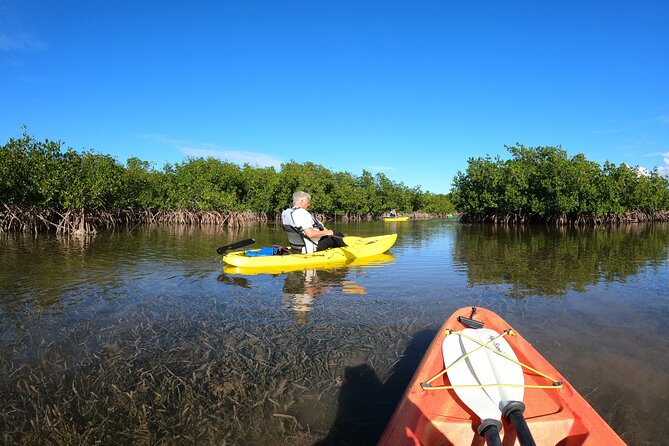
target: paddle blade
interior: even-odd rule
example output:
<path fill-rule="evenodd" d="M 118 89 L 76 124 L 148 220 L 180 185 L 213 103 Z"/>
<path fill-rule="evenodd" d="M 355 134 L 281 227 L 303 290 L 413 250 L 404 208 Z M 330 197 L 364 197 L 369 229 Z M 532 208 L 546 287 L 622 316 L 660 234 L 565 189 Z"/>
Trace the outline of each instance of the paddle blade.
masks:
<path fill-rule="evenodd" d="M 494 385 L 499 383 L 496 376 L 487 354 L 487 348 L 481 346 L 481 345 L 468 337 L 479 339 L 479 329 L 464 329 L 460 338 L 463 354 L 469 354 L 467 360 L 471 368 L 469 372 L 473 376 L 472 380 L 481 385 Z M 486 387 L 482 390 L 500 411 L 500 419 L 501 417 L 501 400 L 500 389 L 497 387 Z M 490 340 L 480 341 L 487 342 Z"/>
<path fill-rule="evenodd" d="M 219 255 L 223 255 L 228 251 L 236 249 L 253 244 L 256 241 L 253 239 L 244 239 L 246 240 L 239 241 L 228 245 L 222 246 L 220 247 L 216 250 Z"/>
<path fill-rule="evenodd" d="M 492 419 L 493 420 L 499 420 L 502 415 L 498 405 L 498 401 L 493 401 L 483 388 L 477 387 L 458 387 L 461 386 L 477 386 L 480 384 L 472 368 L 470 358 L 460 360 L 466 354 L 462 341 L 463 337 L 454 334 L 446 337 L 442 345 L 443 356 L 448 378 L 455 392 L 463 403 L 482 420 Z"/>
<path fill-rule="evenodd" d="M 510 385 L 497 388 L 491 388 L 499 400 L 499 407 L 502 411 L 511 401 L 522 401 L 524 396 L 524 376 L 520 365 L 497 353 L 501 353 L 517 361 L 517 356 L 505 338 L 500 336 L 497 332 L 491 329 L 483 328 L 475 330 L 467 329 L 463 331 L 469 332 L 470 336 L 477 337 L 483 343 L 488 343 L 497 338 L 491 345 L 495 351 L 486 348 L 482 349 L 480 359 L 481 363 L 473 368 L 482 384 L 507 384 Z"/>
<path fill-rule="evenodd" d="M 504 384 L 508 385 L 497 388 L 487 388 L 492 399 L 494 394 L 499 400 L 499 407 L 505 417 L 509 419 L 513 425 L 521 446 L 537 446 L 522 414 L 525 408 L 522 402 L 524 395 L 524 377 L 521 366 L 508 358 L 517 361 L 517 357 L 513 349 L 504 337 L 500 337 L 496 331 L 490 329 L 482 328 L 474 330 L 468 329 L 470 336 L 476 336 L 483 343 L 489 343 L 495 350 L 484 349 L 486 358 L 479 358 L 481 363 L 473 364 L 473 369 L 481 383 Z"/>

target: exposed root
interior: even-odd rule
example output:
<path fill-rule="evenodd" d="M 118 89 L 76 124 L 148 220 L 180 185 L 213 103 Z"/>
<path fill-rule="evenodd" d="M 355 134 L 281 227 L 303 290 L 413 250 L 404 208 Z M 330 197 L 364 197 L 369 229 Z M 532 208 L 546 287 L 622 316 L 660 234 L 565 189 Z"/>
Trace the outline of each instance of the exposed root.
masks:
<path fill-rule="evenodd" d="M 618 214 L 595 216 L 576 213 L 577 214 L 559 214 L 544 216 L 533 214 L 497 213 L 473 214 L 463 213 L 460 218 L 460 221 L 468 223 L 516 224 L 541 223 L 556 226 L 591 226 L 634 223 L 658 221 L 669 221 L 669 210 L 656 212 L 630 211 L 622 214 Z"/>

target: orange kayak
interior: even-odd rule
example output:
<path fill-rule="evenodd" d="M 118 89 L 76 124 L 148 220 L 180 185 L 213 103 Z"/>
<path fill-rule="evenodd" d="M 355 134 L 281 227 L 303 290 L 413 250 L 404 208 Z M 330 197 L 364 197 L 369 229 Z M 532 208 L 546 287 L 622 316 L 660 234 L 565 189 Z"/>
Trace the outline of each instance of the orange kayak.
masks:
<path fill-rule="evenodd" d="M 378 445 L 485 445 L 486 439 L 476 431 L 484 424 L 478 399 L 488 399 L 488 393 L 499 390 L 501 394 L 505 385 L 521 395 L 519 399 L 525 405 L 523 416 L 536 445 L 621 445 L 626 444 L 558 371 L 503 319 L 490 310 L 467 307 L 457 311 L 446 321 L 429 347 L 384 432 Z M 485 355 L 502 358 L 503 364 L 494 359 L 494 367 L 508 369 L 517 368 L 521 384 L 509 384 L 505 382 L 484 381 L 477 373 L 474 356 L 482 353 L 478 350 L 484 350 Z M 514 424 L 500 415 L 499 434 L 502 444 L 506 446 L 521 444 Z M 490 337 L 488 342 L 466 339 L 476 337 L 477 333 L 499 333 L 500 339 Z M 460 366 L 463 373 L 469 373 L 474 385 L 463 385 L 462 377 L 457 375 L 455 369 Z M 495 347 L 502 352 L 498 344 L 504 344 L 512 350 L 510 356 L 494 352 Z M 493 414 L 506 402 L 491 397 Z M 460 358 L 454 361 L 450 355 L 453 348 L 462 349 Z M 468 343 L 476 345 L 475 354 L 463 346 Z M 491 405 L 489 400 L 479 403 Z"/>

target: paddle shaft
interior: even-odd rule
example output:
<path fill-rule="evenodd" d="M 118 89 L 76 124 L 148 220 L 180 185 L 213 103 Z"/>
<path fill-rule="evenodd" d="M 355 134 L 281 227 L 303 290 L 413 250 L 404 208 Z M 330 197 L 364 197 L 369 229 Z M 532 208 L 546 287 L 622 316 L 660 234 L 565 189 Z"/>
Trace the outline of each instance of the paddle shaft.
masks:
<path fill-rule="evenodd" d="M 536 446 L 535 442 L 524 417 L 523 414 L 525 406 L 522 402 L 515 401 L 508 404 L 503 410 L 504 416 L 510 420 L 516 432 L 519 442 L 521 446 Z"/>
<path fill-rule="evenodd" d="M 227 251 L 240 248 L 255 243 L 255 239 L 246 239 L 228 245 L 222 246 L 218 248 L 216 250 L 219 255 L 224 255 Z"/>
<path fill-rule="evenodd" d="M 515 430 L 519 442 L 521 446 L 537 446 L 523 416 L 524 404 L 521 402 L 511 402 L 505 409 L 504 416 L 510 420 Z M 488 419 L 489 420 L 483 420 L 481 425 L 478 430 L 479 434 L 485 437 L 487 446 L 502 446 L 499 431 L 499 425 L 497 421 Z"/>
<path fill-rule="evenodd" d="M 499 427 L 500 423 L 496 420 L 487 419 L 482 421 L 482 423 L 478 430 L 479 434 L 485 438 L 487 446 L 502 446 L 502 444 L 499 432 Z"/>

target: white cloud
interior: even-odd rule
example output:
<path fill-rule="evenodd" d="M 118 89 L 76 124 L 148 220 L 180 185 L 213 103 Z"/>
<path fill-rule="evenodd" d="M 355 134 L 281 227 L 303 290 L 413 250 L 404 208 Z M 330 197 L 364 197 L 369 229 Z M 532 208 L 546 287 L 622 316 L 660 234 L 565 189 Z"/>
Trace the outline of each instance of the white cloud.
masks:
<path fill-rule="evenodd" d="M 182 146 L 187 144 L 187 142 L 183 140 L 176 139 L 165 135 L 155 134 L 140 134 L 140 138 L 148 140 L 166 144 L 177 147 Z"/>
<path fill-rule="evenodd" d="M 370 170 L 381 172 L 393 171 L 397 171 L 398 169 L 394 167 L 390 166 L 376 165 L 374 166 L 370 166 Z"/>
<path fill-rule="evenodd" d="M 37 51 L 45 49 L 46 45 L 38 38 L 29 34 L 21 33 L 9 35 L 6 33 L 0 33 L 0 51 L 4 51 L 8 52 L 13 51 Z"/>
<path fill-rule="evenodd" d="M 238 164 L 248 164 L 254 166 L 279 168 L 283 161 L 262 153 L 222 148 L 214 144 L 193 142 L 183 140 L 164 135 L 152 134 L 143 134 L 141 138 L 173 146 L 189 157 L 211 157 Z"/>
<path fill-rule="evenodd" d="M 253 152 L 234 150 L 221 150 L 205 148 L 187 147 L 179 147 L 187 156 L 194 157 L 211 157 L 238 164 L 242 164 L 247 163 L 254 166 L 267 167 L 272 166 L 276 168 L 280 167 L 282 161 L 265 154 Z"/>
<path fill-rule="evenodd" d="M 662 154 L 665 165 L 658 167 L 658 171 L 660 175 L 667 176 L 669 175 L 669 152 L 666 152 Z"/>

